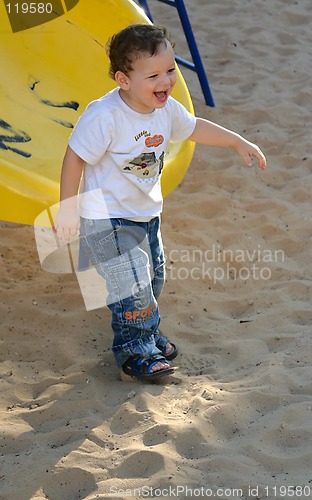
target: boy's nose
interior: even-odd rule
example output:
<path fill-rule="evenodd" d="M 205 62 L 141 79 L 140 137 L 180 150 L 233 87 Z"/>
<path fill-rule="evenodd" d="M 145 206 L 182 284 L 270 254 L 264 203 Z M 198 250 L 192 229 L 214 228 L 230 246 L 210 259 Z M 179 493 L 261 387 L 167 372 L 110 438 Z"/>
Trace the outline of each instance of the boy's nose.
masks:
<path fill-rule="evenodd" d="M 169 86 L 171 82 L 169 76 L 167 75 L 163 75 L 162 79 L 161 80 L 161 85 L 164 87 L 168 87 L 168 84 Z"/>

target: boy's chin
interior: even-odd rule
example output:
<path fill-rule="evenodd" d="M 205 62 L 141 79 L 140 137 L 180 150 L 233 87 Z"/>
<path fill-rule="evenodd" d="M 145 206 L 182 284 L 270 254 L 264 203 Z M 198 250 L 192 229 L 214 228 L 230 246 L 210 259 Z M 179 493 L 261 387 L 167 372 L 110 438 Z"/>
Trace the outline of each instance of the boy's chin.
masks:
<path fill-rule="evenodd" d="M 168 100 L 168 98 L 164 101 L 158 102 L 160 101 L 156 100 L 154 102 L 154 107 L 158 109 L 163 108 L 166 104 Z"/>
<path fill-rule="evenodd" d="M 159 104 L 161 103 L 157 103 L 155 106 L 156 109 L 160 109 L 164 107 L 165 107 L 167 100 L 166 102 Z"/>

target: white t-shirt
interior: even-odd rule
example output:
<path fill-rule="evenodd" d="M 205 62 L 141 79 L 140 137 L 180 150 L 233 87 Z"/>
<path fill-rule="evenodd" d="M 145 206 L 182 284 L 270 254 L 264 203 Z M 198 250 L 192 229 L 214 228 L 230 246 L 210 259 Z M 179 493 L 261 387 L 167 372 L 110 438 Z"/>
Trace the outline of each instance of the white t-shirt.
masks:
<path fill-rule="evenodd" d="M 95 219 L 118 218 L 146 221 L 160 214 L 163 202 L 160 183 L 160 178 L 169 141 L 182 142 L 191 135 L 195 127 L 196 119 L 183 106 L 170 96 L 165 106 L 148 114 L 144 114 L 134 111 L 121 99 L 118 87 L 101 98 L 90 103 L 78 121 L 69 139 L 69 145 L 76 154 L 86 162 L 80 196 L 80 215 L 85 218 Z"/>

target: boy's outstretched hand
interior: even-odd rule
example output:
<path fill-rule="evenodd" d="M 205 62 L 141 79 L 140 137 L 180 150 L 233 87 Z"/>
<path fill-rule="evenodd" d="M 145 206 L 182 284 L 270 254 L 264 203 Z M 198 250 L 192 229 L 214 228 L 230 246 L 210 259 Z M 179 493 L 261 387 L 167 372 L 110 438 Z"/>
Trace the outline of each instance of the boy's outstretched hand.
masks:
<path fill-rule="evenodd" d="M 257 158 L 259 166 L 264 171 L 266 167 L 266 159 L 264 155 L 260 149 L 257 145 L 252 143 L 241 137 L 239 137 L 237 143 L 236 149 L 238 153 L 244 160 L 248 167 L 251 167 L 253 164 L 253 158 Z"/>

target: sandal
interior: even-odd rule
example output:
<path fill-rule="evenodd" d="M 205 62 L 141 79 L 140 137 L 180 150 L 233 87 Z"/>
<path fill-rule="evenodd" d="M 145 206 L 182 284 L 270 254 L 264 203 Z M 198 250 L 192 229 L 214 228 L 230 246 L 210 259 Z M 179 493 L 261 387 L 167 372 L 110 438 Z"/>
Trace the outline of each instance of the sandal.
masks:
<path fill-rule="evenodd" d="M 169 361 L 174 359 L 177 355 L 178 353 L 178 349 L 175 344 L 169 341 L 165 340 L 165 338 L 164 337 L 160 337 L 160 338 L 156 344 L 156 347 L 160 350 L 162 355 L 165 359 Z M 171 351 L 167 354 L 167 345 L 168 341 L 172 347 Z"/>
<path fill-rule="evenodd" d="M 174 369 L 169 367 L 170 366 L 166 359 L 161 355 L 155 355 L 143 357 L 138 355 L 131 357 L 123 364 L 122 369 L 124 373 L 130 376 L 145 380 L 158 378 L 173 373 Z M 159 362 L 161 362 L 168 365 L 168 368 L 164 368 L 160 370 L 153 372 L 150 371 L 152 367 L 156 365 Z"/>

